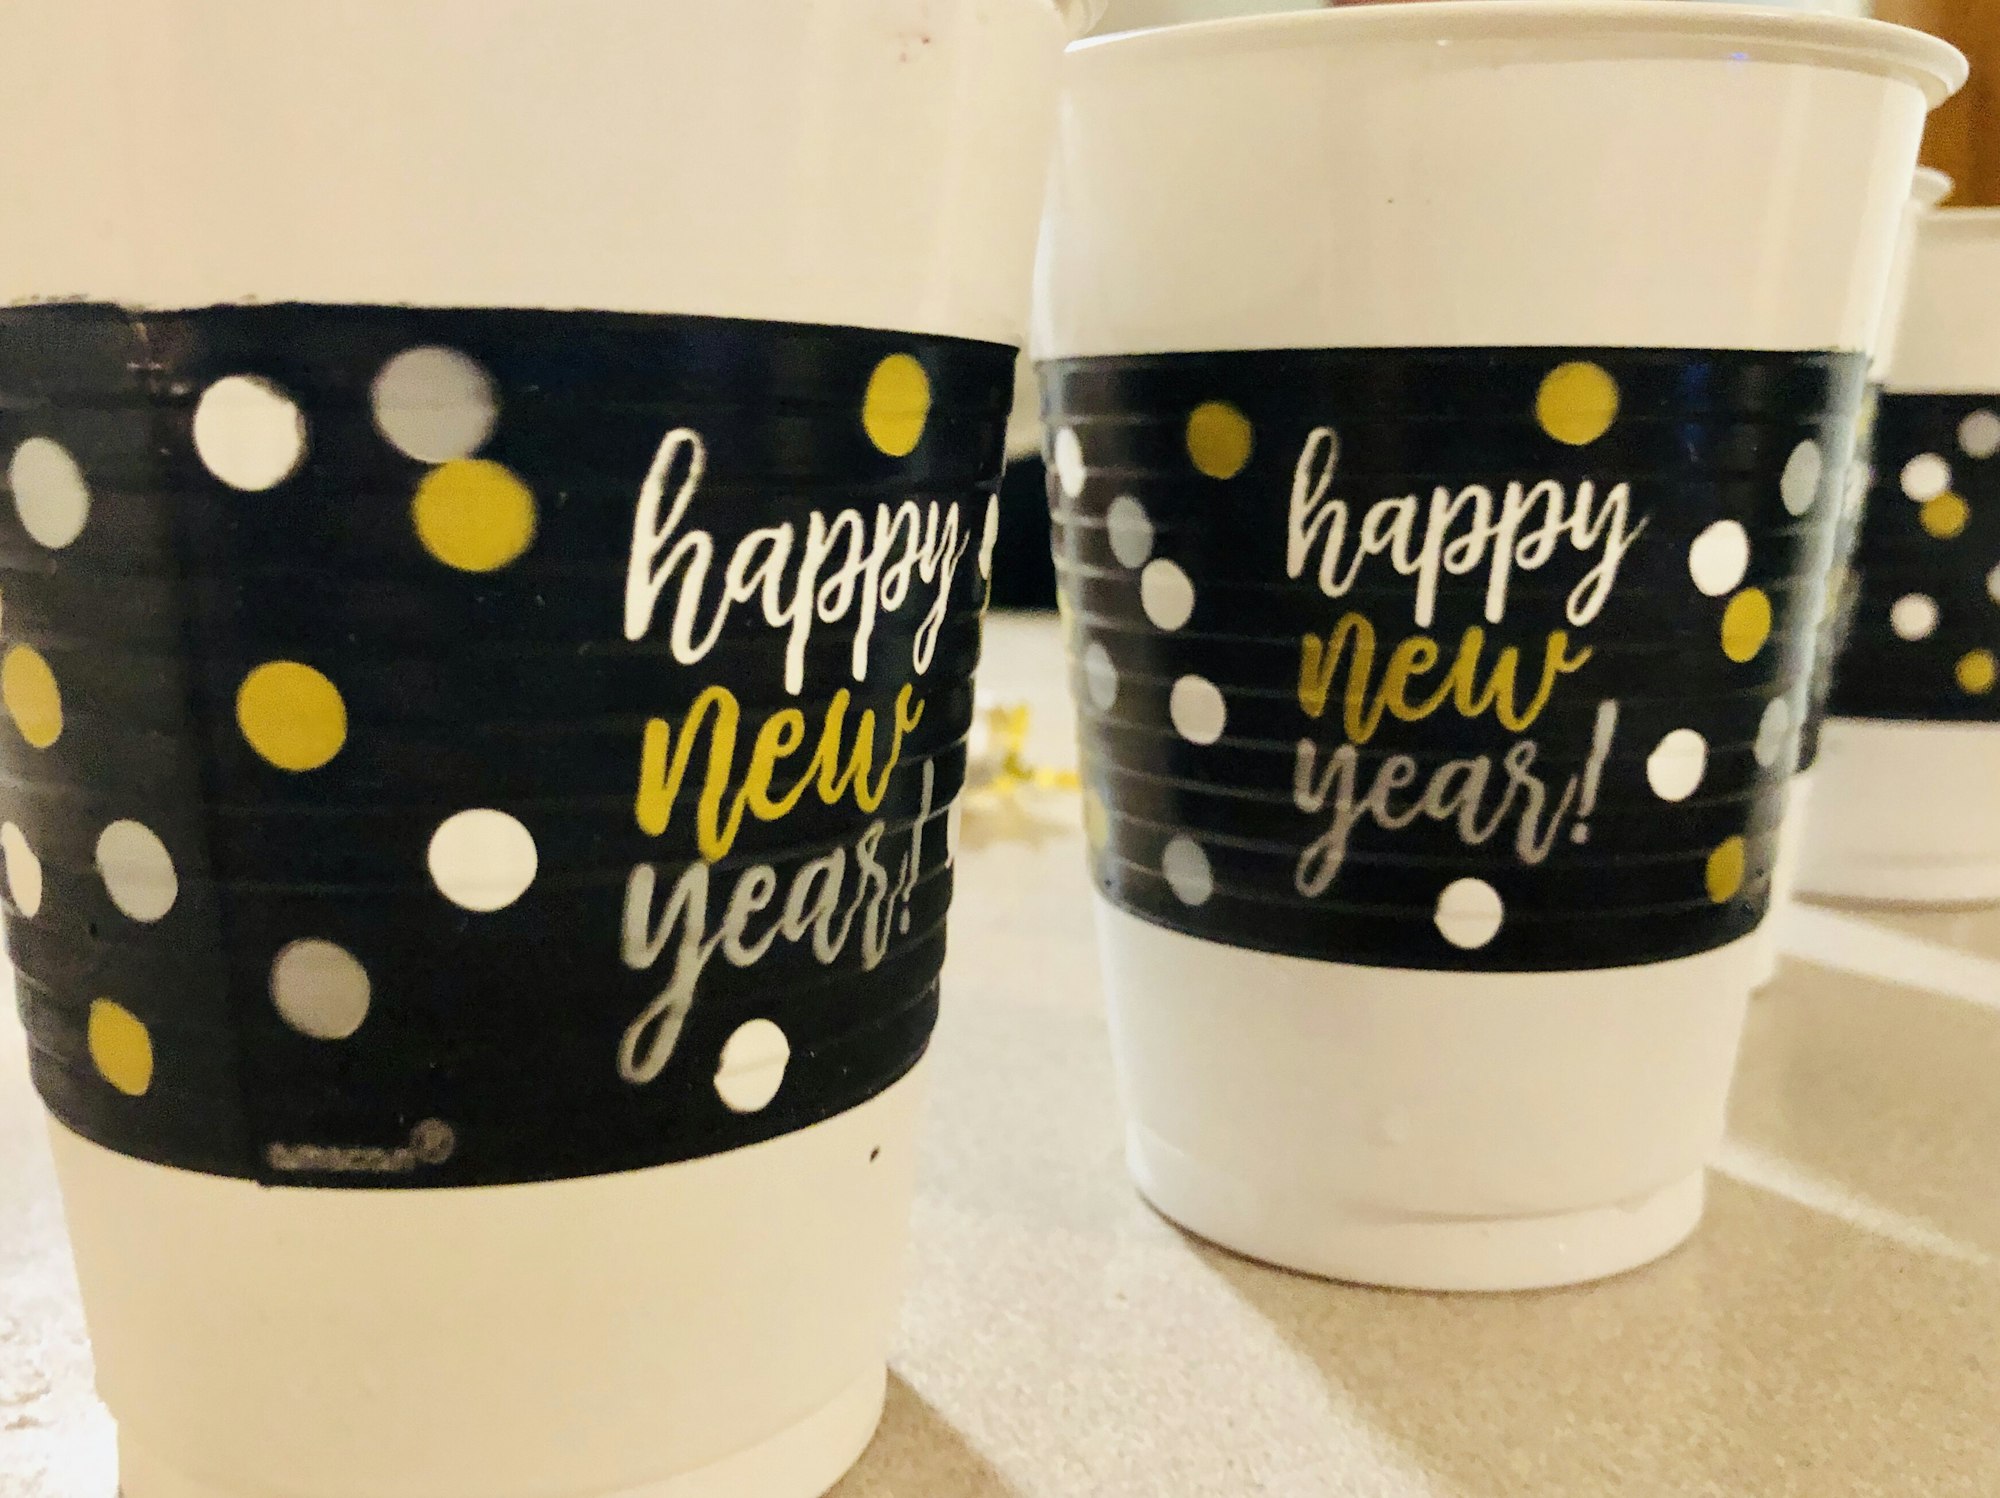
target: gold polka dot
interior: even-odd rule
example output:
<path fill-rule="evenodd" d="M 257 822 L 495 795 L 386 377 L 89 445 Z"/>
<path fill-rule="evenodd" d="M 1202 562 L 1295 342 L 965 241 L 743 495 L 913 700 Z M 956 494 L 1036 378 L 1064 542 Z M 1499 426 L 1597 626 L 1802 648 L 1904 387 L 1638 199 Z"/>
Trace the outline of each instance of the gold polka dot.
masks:
<path fill-rule="evenodd" d="M 42 655 L 31 647 L 22 645 L 9 650 L 0 666 L 0 696 L 23 738 L 36 749 L 48 749 L 60 738 L 64 724 L 63 707 L 59 688 L 52 670 Z"/>
<path fill-rule="evenodd" d="M 1092 850 L 1101 850 L 1108 844 L 1109 828 L 1109 816 L 1101 796 L 1094 789 L 1086 792 L 1084 799 L 1083 816 L 1087 842 Z"/>
<path fill-rule="evenodd" d="M 899 353 L 884 358 L 874 369 L 865 392 L 862 415 L 863 426 L 872 443 L 885 455 L 901 458 L 913 452 L 922 439 L 933 400 L 928 376 L 919 361 L 909 354 Z"/>
<path fill-rule="evenodd" d="M 1970 695 L 1984 695 L 1990 692 L 2000 678 L 2000 662 L 1991 650 L 1977 649 L 1962 656 L 1956 664 L 1955 675 L 1960 688 Z"/>
<path fill-rule="evenodd" d="M 292 661 L 273 661 L 257 667 L 245 679 L 236 698 L 237 721 L 246 740 L 261 757 L 278 768 L 297 773 L 318 769 L 336 757 L 345 742 L 347 727 L 346 707 L 338 690 L 328 678 L 311 667 Z"/>
<path fill-rule="evenodd" d="M 1934 538 L 1946 540 L 1955 538 L 1965 530 L 1970 518 L 1969 506 L 1963 498 L 1952 492 L 1946 491 L 1925 502 L 1920 512 L 1920 521 L 1925 531 Z"/>
<path fill-rule="evenodd" d="M 1705 873 L 1707 892 L 1712 902 L 1722 904 L 1735 897 L 1742 888 L 1746 868 L 1747 850 L 1744 837 L 1734 836 L 1727 839 L 1712 852 L 1707 861 Z"/>
<path fill-rule="evenodd" d="M 108 999 L 97 999 L 90 1007 L 87 1029 L 87 1042 L 90 1056 L 100 1075 L 119 1092 L 132 1097 L 143 1096 L 150 1088 L 154 1071 L 154 1051 L 148 1028 L 127 1009 Z"/>
<path fill-rule="evenodd" d="M 1726 609 L 1722 623 L 1721 640 L 1724 653 L 1733 663 L 1746 663 L 1756 657 L 1768 639 L 1772 626 L 1772 608 L 1768 597 L 1761 589 L 1751 588 L 1734 595 Z"/>
<path fill-rule="evenodd" d="M 462 459 L 445 463 L 432 470 L 419 485 L 413 504 L 413 519 L 419 539 L 433 557 L 456 570 L 477 573 L 493 572 L 513 562 L 527 550 L 535 535 L 537 517 L 534 497 L 526 485 L 503 465 L 485 459 Z"/>
<path fill-rule="evenodd" d="M 1211 478 L 1225 480 L 1235 477 L 1247 465 L 1253 446 L 1253 430 L 1250 422 L 1238 408 L 1228 402 L 1212 401 L 1198 406 L 1191 414 L 1187 423 L 1186 442 L 1190 457 L 1197 470 Z"/>
<path fill-rule="evenodd" d="M 1597 440 L 1610 428 L 1619 411 L 1620 395 L 1615 379 L 1598 364 L 1580 360 L 1558 366 L 1545 377 L 1537 393 L 1536 416 L 1545 433 L 1556 440 L 1570 446 L 1585 446 Z"/>

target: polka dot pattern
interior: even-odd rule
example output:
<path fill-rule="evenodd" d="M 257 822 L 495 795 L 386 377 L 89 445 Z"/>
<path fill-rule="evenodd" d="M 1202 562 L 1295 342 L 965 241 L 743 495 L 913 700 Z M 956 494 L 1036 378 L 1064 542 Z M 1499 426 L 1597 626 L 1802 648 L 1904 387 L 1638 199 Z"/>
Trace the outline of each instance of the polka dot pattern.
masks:
<path fill-rule="evenodd" d="M 238 726 L 249 746 L 270 765 L 287 772 L 304 773 L 322 768 L 340 752 L 348 735 L 346 705 L 336 685 L 321 672 L 298 661 L 268 661 L 248 674 L 238 691 L 236 706 Z"/>
<path fill-rule="evenodd" d="M 1213 897 L 1215 886 L 1213 871 L 1209 858 L 1199 843 L 1186 836 L 1175 836 L 1166 846 L 1162 859 L 1162 873 L 1174 895 L 1184 906 L 1202 907 Z"/>
<path fill-rule="evenodd" d="M 271 382 L 256 376 L 236 375 L 215 382 L 200 397 L 193 421 L 193 440 L 202 462 L 217 479 L 242 492 L 270 491 L 290 478 L 304 458 L 308 436 L 304 417 L 291 398 Z"/>
<path fill-rule="evenodd" d="M 4 869 L 11 898 L 22 915 L 31 919 L 39 915 L 43 899 L 44 877 L 41 862 L 21 829 L 11 821 L 0 825 L 0 860 L 4 860 Z"/>
<path fill-rule="evenodd" d="M 1092 642 L 1086 649 L 1083 662 L 1086 693 L 1091 704 L 1100 712 L 1109 712 L 1116 703 L 1120 687 L 1119 676 L 1108 650 L 1102 642 Z"/>
<path fill-rule="evenodd" d="M 1743 836 L 1732 836 L 1719 845 L 1707 860 L 1704 877 L 1708 897 L 1714 904 L 1723 904 L 1733 899 L 1741 892 L 1746 875 L 1747 845 Z"/>
<path fill-rule="evenodd" d="M 1177 733 L 1188 742 L 1200 746 L 1212 745 L 1221 739 L 1227 727 L 1227 707 L 1222 694 L 1215 684 L 1200 676 L 1188 675 L 1177 680 L 1170 694 L 1170 719 Z"/>
<path fill-rule="evenodd" d="M 725 1044 L 715 1078 L 715 1091 L 729 1109 L 737 1113 L 757 1113 L 768 1107 L 781 1089 L 792 1054 L 788 1039 L 778 1025 L 767 1019 L 754 1019 L 736 1029 Z"/>
<path fill-rule="evenodd" d="M 493 913 L 514 904 L 530 887 L 538 873 L 539 853 L 531 833 L 517 818 L 496 809 L 482 808 L 461 812 L 441 823 L 430 840 L 427 863 L 436 888 L 453 904 L 472 912 Z"/>
<path fill-rule="evenodd" d="M 1560 364 L 1542 382 L 1536 401 L 1536 417 L 1543 431 L 1555 440 L 1568 446 L 1581 447 L 1594 443 L 1610 429 L 1618 414 L 1621 396 L 1615 379 L 1604 368 L 1587 360 Z"/>
<path fill-rule="evenodd" d="M 1955 669 L 1955 677 L 1960 688 L 1969 695 L 1982 696 L 1993 691 L 2000 668 L 1993 650 L 1979 649 L 1967 653 L 1959 659 Z"/>
<path fill-rule="evenodd" d="M 1052 444 L 1052 462 L 1063 496 L 1074 501 L 1082 495 L 1087 481 L 1087 473 L 1082 445 L 1075 431 L 1067 427 L 1055 431 Z"/>
<path fill-rule="evenodd" d="M 326 940 L 309 938 L 291 942 L 280 951 L 272 965 L 269 986 L 271 999 L 279 1016 L 292 1030 L 310 1039 L 330 1042 L 347 1040 L 356 1034 L 366 1021 L 373 997 L 371 980 L 363 964 L 346 948 Z"/>
<path fill-rule="evenodd" d="M 1248 465 L 1255 438 L 1250 422 L 1235 405 L 1222 401 L 1210 401 L 1197 406 L 1188 418 L 1186 434 L 1187 449 L 1194 467 L 1205 476 L 1218 480 L 1232 480 Z"/>
<path fill-rule="evenodd" d="M 884 454 L 898 459 L 911 455 L 922 441 L 932 404 L 932 392 L 929 378 L 920 361 L 906 353 L 895 353 L 883 359 L 871 375 L 863 402 L 863 425 L 872 443 Z"/>
<path fill-rule="evenodd" d="M 418 538 L 430 556 L 456 570 L 472 573 L 493 573 L 520 558 L 534 541 L 538 512 L 533 495 L 522 481 L 503 465 L 484 460 L 470 459 L 448 462 L 431 471 L 419 485 L 413 504 L 413 519 Z"/>
<path fill-rule="evenodd" d="M 1793 450 L 1781 478 L 1781 496 L 1785 509 L 1794 516 L 1802 516 L 1809 511 L 1817 499 L 1824 463 L 1823 454 L 1818 444 L 1808 439 L 1799 443 Z"/>
<path fill-rule="evenodd" d="M 1913 502 L 1922 503 L 1927 502 L 1947 490 L 1952 482 L 1950 465 L 1942 457 L 1931 452 L 1912 457 L 1900 472 L 1900 486 L 1903 494 Z"/>
<path fill-rule="evenodd" d="M 1728 659 L 1739 664 L 1747 664 L 1761 652 L 1771 633 L 1773 616 L 1769 598 L 1761 589 L 1751 588 L 1739 593 L 1732 599 L 1723 616 L 1721 636 L 1722 648 Z"/>
<path fill-rule="evenodd" d="M 391 445 L 412 459 L 431 465 L 471 457 L 491 438 L 499 418 L 498 399 L 490 376 L 474 359 L 450 347 L 426 346 L 407 349 L 384 364 L 371 388 L 371 407 L 378 430 Z"/>
<path fill-rule="evenodd" d="M 1196 596 L 1193 584 L 1184 570 L 1171 561 L 1157 559 L 1146 565 L 1141 580 L 1142 607 L 1149 621 L 1161 631 L 1177 632 L 1189 622 L 1195 608 Z"/>
<path fill-rule="evenodd" d="M 2000 414 L 1990 409 L 1982 408 L 1967 415 L 1958 426 L 1958 438 L 1961 449 L 1968 457 L 1981 461 L 1992 458 L 2000 449 Z"/>
<path fill-rule="evenodd" d="M 87 1050 L 100 1077 L 118 1092 L 133 1098 L 145 1097 L 152 1085 L 155 1067 L 155 1055 L 150 1029 L 129 1010 L 105 997 L 91 1003 L 87 1023 Z"/>
<path fill-rule="evenodd" d="M 1504 904 L 1497 890 L 1484 880 L 1468 877 L 1455 881 L 1444 889 L 1438 899 L 1434 920 L 1439 933 L 1453 946 L 1462 950 L 1476 950 L 1489 946 L 1503 927 L 1505 915 Z"/>
<path fill-rule="evenodd" d="M 1761 717 L 1753 749 L 1757 762 L 1766 769 L 1776 767 L 1787 755 L 1793 723 L 1791 704 L 1783 697 L 1771 700 Z"/>
<path fill-rule="evenodd" d="M 1708 741 L 1698 732 L 1691 729 L 1677 729 L 1663 737 L 1648 757 L 1646 771 L 1649 786 L 1661 800 L 1672 803 L 1685 802 L 1699 788 L 1706 774 L 1708 755 Z"/>
<path fill-rule="evenodd" d="M 1120 565 L 1135 570 L 1143 567 L 1150 558 L 1155 542 L 1154 527 L 1141 503 L 1130 495 L 1124 495 L 1114 500 L 1108 510 L 1106 520 L 1108 544 Z"/>
<path fill-rule="evenodd" d="M 66 449 L 50 438 L 32 437 L 17 446 L 9 465 L 8 479 L 19 520 L 31 538 L 44 548 L 58 550 L 68 547 L 82 534 L 89 516 L 91 504 L 89 488 L 76 461 Z"/>
<path fill-rule="evenodd" d="M 1892 630 L 1900 640 L 1915 642 L 1929 638 L 1937 629 L 1940 617 L 1939 608 L 1935 600 L 1924 594 L 1911 593 L 1897 600 L 1891 611 L 1890 622 Z"/>
<path fill-rule="evenodd" d="M 34 749 L 50 749 L 61 736 L 65 722 L 61 693 L 53 671 L 44 657 L 31 646 L 21 645 L 11 648 L 0 662 L 0 697 L 22 738 Z"/>
<path fill-rule="evenodd" d="M 1741 523 L 1732 519 L 1717 521 L 1700 533 L 1689 552 L 1689 572 L 1698 590 L 1709 598 L 1723 596 L 1738 587 L 1747 573 L 1751 552 L 1748 535 Z"/>
<path fill-rule="evenodd" d="M 127 819 L 113 822 L 100 834 L 95 851 L 95 864 L 112 903 L 129 919 L 146 925 L 160 921 L 173 909 L 179 894 L 178 876 L 171 854 L 158 836 L 141 822 Z"/>

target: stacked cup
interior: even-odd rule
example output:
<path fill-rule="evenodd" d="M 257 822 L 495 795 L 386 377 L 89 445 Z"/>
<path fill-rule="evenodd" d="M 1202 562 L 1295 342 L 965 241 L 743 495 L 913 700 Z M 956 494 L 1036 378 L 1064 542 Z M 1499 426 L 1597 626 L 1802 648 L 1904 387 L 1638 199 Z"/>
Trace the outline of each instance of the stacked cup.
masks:
<path fill-rule="evenodd" d="M 1852 631 L 1859 601 L 1859 576 L 1854 566 L 1870 491 L 1875 486 L 1876 432 L 1883 392 L 1906 301 L 1917 238 L 1925 219 L 1951 191 L 1952 180 L 1939 171 L 1920 167 L 1904 218 L 1878 332 L 1871 351 L 1868 386 L 1846 483 L 1799 744 L 1798 772 L 1792 783 L 1774 878 L 1774 910 L 1783 910 L 1798 890 L 1828 713 L 1838 666 Z M 1769 972 L 1776 974 L 1780 952 L 1776 930 L 1769 931 Z"/>
<path fill-rule="evenodd" d="M 1048 0 L 891 0 L 839 18 L 817 0 L 723 7 L 698 0 L 360 0 L 338 7 L 79 0 L 0 14 L 0 47 L 23 75 L 0 99 L 0 166 L 12 225 L 0 250 L 0 679 L 7 925 L 127 1498 L 642 1495 L 802 1498 L 827 1488 L 866 1444 L 880 1413 L 951 878 L 944 818 L 961 777 L 1012 367 L 1022 324 L 1063 25 Z"/>
<path fill-rule="evenodd" d="M 1035 319 L 1112 1027 L 1138 1184 L 1169 1217 L 1253 1257 L 1345 1279 L 1434 1288 L 1511 1288 L 1581 1281 L 1655 1258 L 1696 1227 L 1760 946 L 1774 853 L 1855 424 L 1925 112 L 1964 80 L 1964 60 L 1935 39 L 1877 24 L 1678 3 L 1567 4 L 1363 6 L 1146 33 L 1072 49 Z"/>
<path fill-rule="evenodd" d="M 1813 810 L 1806 836 L 1800 887 L 1816 896 L 1895 903 L 1975 903 L 2000 899 L 2000 505 L 2000 329 L 1983 290 L 2000 271 L 2000 211 L 1944 209 L 1926 215 L 1918 231 L 1908 299 L 1889 365 L 1877 428 L 1876 475 L 1855 559 L 1856 598 L 1851 639 L 1837 665 Z"/>

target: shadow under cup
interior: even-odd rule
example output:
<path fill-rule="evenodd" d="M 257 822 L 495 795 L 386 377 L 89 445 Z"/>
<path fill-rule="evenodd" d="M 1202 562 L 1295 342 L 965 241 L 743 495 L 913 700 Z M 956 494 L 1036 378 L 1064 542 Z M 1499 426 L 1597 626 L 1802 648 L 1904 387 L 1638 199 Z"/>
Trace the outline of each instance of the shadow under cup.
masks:
<path fill-rule="evenodd" d="M 1366 8 L 1117 40 L 1076 49 L 1040 273 L 1036 339 L 1112 1026 L 1138 1184 L 1173 1219 L 1240 1252 L 1320 1274 L 1399 1286 L 1502 1289 L 1575 1282 L 1633 1267 L 1680 1243 L 1698 1222 L 1763 924 L 1879 303 L 1854 288 L 1885 281 L 1925 103 L 1956 77 L 1947 52 L 1892 28 L 1664 6 L 1534 5 Z M 1780 180 L 1745 143 L 1798 129 L 1849 147 Z M 1584 142 L 1586 192 L 1545 141 Z M 1751 247 L 1744 224 L 1777 220 L 1773 243 Z M 1394 161 L 1356 143 L 1395 138 Z"/>

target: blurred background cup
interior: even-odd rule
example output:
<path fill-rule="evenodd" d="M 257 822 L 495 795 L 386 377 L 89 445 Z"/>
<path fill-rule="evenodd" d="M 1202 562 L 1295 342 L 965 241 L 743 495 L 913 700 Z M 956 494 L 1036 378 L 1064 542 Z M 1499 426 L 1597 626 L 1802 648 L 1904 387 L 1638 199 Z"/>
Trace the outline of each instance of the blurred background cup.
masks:
<path fill-rule="evenodd" d="M 1877 427 L 1876 475 L 1855 558 L 1856 597 L 1851 635 L 1836 668 L 1812 813 L 1806 827 L 1800 888 L 1813 896 L 1894 903 L 1976 903 L 2000 899 L 2000 548 L 2000 325 L 1982 291 L 2000 271 L 2000 210 L 1946 208 L 1927 214 L 1919 227 L 1905 310 L 1889 364 Z"/>
<path fill-rule="evenodd" d="M 1558 5 L 1521 1 L 1348 7 L 1112 37 L 1073 48 L 1038 273 L 1035 329 L 1112 1028 L 1137 1184 L 1168 1217 L 1225 1246 L 1285 1266 L 1366 1283 L 1503 1290 L 1582 1281 L 1651 1260 L 1696 1227 L 1750 990 L 1833 519 L 1926 111 L 1964 81 L 1963 59 L 1934 39 L 1882 25 L 1689 4 Z M 1595 613 L 1554 540 L 1514 555 L 1512 582 L 1491 582 L 1487 506 L 1568 504 L 1577 550 L 1623 535 L 1625 572 Z M 1488 628 L 1544 693 L 1501 732 L 1479 647 Z"/>
<path fill-rule="evenodd" d="M 1951 178 L 1927 166 L 1917 171 L 1912 196 L 1904 216 L 1879 330 L 1871 346 L 1866 396 L 1844 489 L 1799 750 L 1799 768 L 1791 787 L 1773 875 L 1773 911 L 1783 911 L 1797 892 L 1828 708 L 1837 666 L 1853 626 L 1858 600 L 1858 578 L 1853 562 L 1871 489 L 1875 482 L 1875 443 L 1882 393 L 1906 303 L 1917 238 L 1924 219 L 1952 192 Z M 1769 974 L 1775 976 L 1780 958 L 1775 921 L 1764 928 L 1769 948 Z"/>
<path fill-rule="evenodd" d="M 359 0 L 336 7 L 82 0 L 0 14 L 0 49 L 20 76 L 0 96 L 0 565 L 6 569 L 7 923 L 105 1399 L 119 1424 L 125 1498 L 802 1497 L 828 1488 L 865 1447 L 882 1410 L 948 875 L 943 819 L 963 756 L 1013 351 L 1022 339 L 1064 20 L 1050 0 L 765 0 L 750 6 L 691 0 Z M 889 701 L 930 638 L 929 714 L 893 775 L 836 777 L 768 844 L 756 809 L 691 947 L 702 994 L 620 1035 L 668 981 L 640 860 L 693 887 L 695 784 L 647 809 L 649 774 L 704 680 L 733 682 L 750 709 Z M 844 674 L 866 631 L 823 617 L 788 696 L 783 635 L 735 612 L 712 652 L 648 632 L 627 555 L 663 538 L 749 546 L 777 581 L 784 543 L 855 487 L 932 510 L 923 581 L 879 602 L 870 680 Z M 809 830 L 824 886 L 777 886 L 749 847 L 795 874 Z M 243 675 L 233 652 L 276 644 L 313 653 Z M 782 760 L 804 740 L 778 711 L 759 751 Z M 869 891 L 836 931 L 827 888 Z M 501 805 L 431 821 L 505 779 Z M 909 1002 L 871 1008 L 895 971 Z M 483 717 L 454 716 L 468 680 Z"/>

